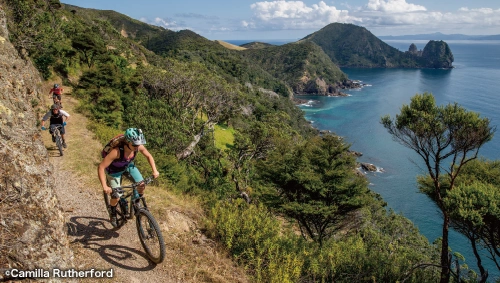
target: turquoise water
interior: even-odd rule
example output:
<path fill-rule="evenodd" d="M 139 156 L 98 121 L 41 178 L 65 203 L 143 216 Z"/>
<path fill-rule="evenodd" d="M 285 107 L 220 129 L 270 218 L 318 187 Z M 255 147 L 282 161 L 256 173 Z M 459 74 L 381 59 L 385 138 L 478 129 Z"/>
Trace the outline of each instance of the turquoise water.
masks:
<path fill-rule="evenodd" d="M 408 104 L 411 97 L 417 93 L 429 92 L 433 93 L 438 104 L 444 104 L 456 102 L 469 110 L 481 113 L 481 117 L 488 117 L 494 126 L 498 126 L 500 122 L 499 100 L 500 96 L 500 41 L 447 41 L 455 58 L 453 70 L 383 69 L 360 69 L 346 68 L 342 69 L 352 80 L 359 80 L 368 85 L 360 90 L 348 90 L 349 97 L 324 97 L 312 96 L 304 97 L 317 102 L 307 106 L 301 106 L 307 117 L 318 129 L 329 130 L 345 137 L 352 145 L 350 149 L 364 153 L 358 160 L 371 163 L 383 168 L 384 172 L 367 174 L 370 181 L 372 190 L 382 195 L 389 207 L 409 218 L 431 242 L 440 237 L 442 220 L 438 208 L 424 195 L 419 193 L 416 184 L 416 175 L 427 173 L 421 159 L 412 151 L 395 142 L 380 123 L 380 117 L 388 113 L 393 117 L 399 112 L 402 104 Z M 476 262 L 467 239 L 460 234 L 452 231 L 450 235 L 450 245 L 453 251 L 458 251 L 466 257 L 469 266 L 477 270 Z M 480 155 L 490 159 L 500 159 L 500 132 L 480 150 Z M 415 43 L 418 49 L 423 49 L 427 41 L 385 41 L 389 44 L 401 50 L 408 50 L 410 43 Z M 500 273 L 491 261 L 483 256 L 483 262 L 490 274 L 490 281 Z"/>

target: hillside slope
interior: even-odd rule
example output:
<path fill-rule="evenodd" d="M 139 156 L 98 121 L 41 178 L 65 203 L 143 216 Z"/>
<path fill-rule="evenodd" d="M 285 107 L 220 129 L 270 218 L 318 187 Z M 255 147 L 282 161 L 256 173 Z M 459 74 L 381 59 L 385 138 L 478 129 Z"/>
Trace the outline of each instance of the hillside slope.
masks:
<path fill-rule="evenodd" d="M 339 95 L 339 88 L 344 88 L 348 83 L 347 75 L 340 70 L 329 58 L 320 47 L 312 42 L 306 41 L 305 42 L 291 43 L 279 46 L 273 46 L 261 48 L 250 49 L 240 52 L 252 61 L 257 62 L 264 69 L 274 76 L 284 81 L 292 87 L 295 94 L 303 94 Z"/>

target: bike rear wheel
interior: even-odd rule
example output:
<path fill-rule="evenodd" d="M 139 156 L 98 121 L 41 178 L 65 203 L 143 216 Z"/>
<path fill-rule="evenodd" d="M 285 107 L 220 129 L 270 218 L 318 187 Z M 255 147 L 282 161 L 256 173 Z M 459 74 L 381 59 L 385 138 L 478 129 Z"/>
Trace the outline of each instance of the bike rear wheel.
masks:
<path fill-rule="evenodd" d="M 123 226 L 127 219 L 126 220 L 125 215 L 121 204 L 119 201 L 116 207 L 117 217 L 117 227 L 114 228 L 119 228 L 122 226 Z M 109 195 L 104 192 L 103 191 L 103 195 L 106 208 L 108 213 L 108 216 L 111 220 L 111 214 L 110 195 Z"/>
<path fill-rule="evenodd" d="M 60 156 L 63 156 L 63 151 L 62 138 L 59 133 L 55 133 L 56 137 L 55 136 L 56 144 L 60 153 Z"/>
<path fill-rule="evenodd" d="M 166 251 L 165 243 L 161 232 L 159 226 L 157 222 L 150 212 L 144 209 L 140 209 L 136 216 L 136 223 L 137 229 L 141 243 L 148 256 L 152 262 L 156 263 L 160 263 L 164 260 Z"/>

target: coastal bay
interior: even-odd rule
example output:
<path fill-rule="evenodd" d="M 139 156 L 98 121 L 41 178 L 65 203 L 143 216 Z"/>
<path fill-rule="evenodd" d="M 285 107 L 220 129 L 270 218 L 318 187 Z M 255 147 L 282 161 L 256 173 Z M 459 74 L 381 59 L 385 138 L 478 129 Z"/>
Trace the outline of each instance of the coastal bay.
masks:
<path fill-rule="evenodd" d="M 500 120 L 500 114 L 498 110 L 498 90 L 500 86 L 500 41 L 448 41 L 455 58 L 454 69 L 365 69 L 341 68 L 353 80 L 358 80 L 367 85 L 360 89 L 348 90 L 349 97 L 299 96 L 311 102 L 299 106 L 305 111 L 307 119 L 318 129 L 331 131 L 343 136 L 352 144 L 351 149 L 364 153 L 358 160 L 362 162 L 372 163 L 382 168 L 385 172 L 367 173 L 372 190 L 382 195 L 390 208 L 412 220 L 422 233 L 432 242 L 440 237 L 442 220 L 438 209 L 432 201 L 418 191 L 416 180 L 417 175 L 426 173 L 421 160 L 415 153 L 394 141 L 380 123 L 380 117 L 386 114 L 393 116 L 398 114 L 402 105 L 410 103 L 410 98 L 417 93 L 429 92 L 433 93 L 438 104 L 444 104 L 456 102 L 469 110 L 477 112 L 491 120 L 491 124 L 498 127 Z M 465 237 L 453 231 L 450 235 L 450 245 L 453 251 L 463 254 L 469 267 L 477 270 L 474 256 Z M 479 155 L 489 159 L 500 159 L 500 137 L 496 136 L 480 150 Z M 403 51 L 413 42 L 421 50 L 427 41 L 387 41 L 387 43 Z M 484 258 L 491 279 L 500 275 L 492 262 Z"/>

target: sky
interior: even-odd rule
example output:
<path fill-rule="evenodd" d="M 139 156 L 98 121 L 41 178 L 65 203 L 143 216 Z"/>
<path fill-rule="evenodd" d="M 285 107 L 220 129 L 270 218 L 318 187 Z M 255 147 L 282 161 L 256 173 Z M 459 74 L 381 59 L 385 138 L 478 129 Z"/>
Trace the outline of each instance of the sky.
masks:
<path fill-rule="evenodd" d="M 424 34 L 438 32 L 446 34 L 487 35 L 500 34 L 500 1 L 496 0 L 368 0 L 319 1 L 315 0 L 291 1 L 286 0 L 272 1 L 240 0 L 140 0 L 61 0 L 62 3 L 88 8 L 103 10 L 113 10 L 149 24 L 163 27 L 174 31 L 189 29 L 210 40 L 300 39 L 334 22 L 349 23 L 364 27 L 377 36 Z"/>

